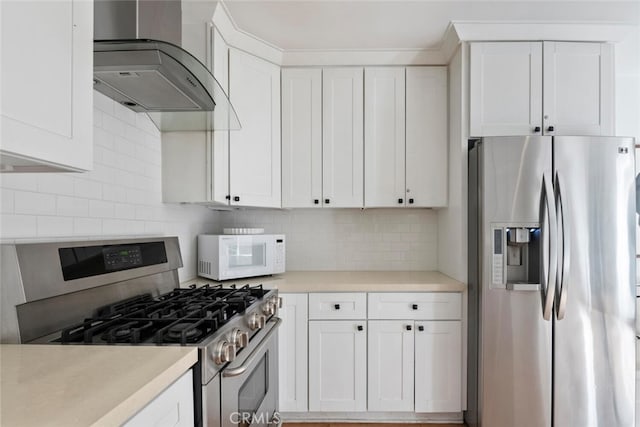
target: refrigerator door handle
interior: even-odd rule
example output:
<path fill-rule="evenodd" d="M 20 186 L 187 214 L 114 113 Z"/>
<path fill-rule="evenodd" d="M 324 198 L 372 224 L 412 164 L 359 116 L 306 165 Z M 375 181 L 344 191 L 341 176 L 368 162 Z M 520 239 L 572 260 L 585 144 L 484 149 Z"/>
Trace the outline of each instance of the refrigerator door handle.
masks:
<path fill-rule="evenodd" d="M 569 273 L 570 261 L 570 228 L 566 221 L 570 216 L 567 211 L 567 207 L 563 198 L 562 190 L 563 188 L 559 174 L 556 171 L 555 181 L 556 197 L 558 213 L 558 227 L 561 227 L 562 248 L 560 253 L 561 257 L 561 263 L 559 260 L 559 270 L 556 282 L 556 291 L 559 297 L 556 302 L 556 311 L 558 321 L 564 318 L 566 311 L 568 284 L 567 277 Z"/>
<path fill-rule="evenodd" d="M 541 273 L 541 284 L 540 288 L 542 303 L 543 318 L 546 320 L 551 320 L 554 305 L 555 291 L 555 286 L 557 271 L 557 223 L 556 216 L 555 199 L 550 180 L 543 173 L 540 207 L 540 221 L 542 234 L 541 247 L 541 256 L 543 267 Z M 546 248 L 548 240 L 548 256 L 545 257 Z"/>

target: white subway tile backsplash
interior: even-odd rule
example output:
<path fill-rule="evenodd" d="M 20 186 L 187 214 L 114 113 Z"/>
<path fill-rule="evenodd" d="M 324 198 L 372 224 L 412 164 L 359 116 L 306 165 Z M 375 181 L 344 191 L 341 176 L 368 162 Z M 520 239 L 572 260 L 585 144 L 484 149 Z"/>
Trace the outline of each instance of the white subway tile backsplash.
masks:
<path fill-rule="evenodd" d="M 14 191 L 6 189 L 0 188 L 0 213 L 14 213 Z"/>
<path fill-rule="evenodd" d="M 111 150 L 114 150 L 115 138 L 114 134 L 107 131 L 107 130 L 99 128 L 94 128 L 94 149 L 100 147 Z"/>
<path fill-rule="evenodd" d="M 77 236 L 98 236 L 102 234 L 102 220 L 93 218 L 73 218 L 73 234 Z"/>
<path fill-rule="evenodd" d="M 125 126 L 125 131 L 124 136 L 127 140 L 138 143 L 145 140 L 146 134 L 135 126 L 135 119 L 133 125 L 129 124 Z"/>
<path fill-rule="evenodd" d="M 115 215 L 115 207 L 114 203 L 105 201 L 97 200 L 89 200 L 89 217 L 106 218 L 113 218 Z"/>
<path fill-rule="evenodd" d="M 135 219 L 136 215 L 136 210 L 134 206 L 127 204 L 118 203 L 114 205 L 115 211 L 115 218 L 122 219 Z"/>
<path fill-rule="evenodd" d="M 81 178 L 76 178 L 74 181 L 74 192 L 75 196 L 83 198 L 94 199 L 102 199 L 102 184 L 98 182 L 93 181 Z"/>
<path fill-rule="evenodd" d="M 115 102 L 111 99 L 101 93 L 94 90 L 93 95 L 94 107 L 110 115 L 114 115 L 114 108 Z"/>
<path fill-rule="evenodd" d="M 14 212 L 17 214 L 53 215 L 56 213 L 56 198 L 54 195 L 41 193 L 16 191 L 14 195 Z"/>
<path fill-rule="evenodd" d="M 0 221 L 0 234 L 3 239 L 14 238 L 28 238 L 37 236 L 37 225 L 36 216 L 32 215 L 24 215 L 2 214 Z"/>
<path fill-rule="evenodd" d="M 57 196 L 57 207 L 56 212 L 58 216 L 86 217 L 88 216 L 89 212 L 89 201 L 86 199 L 82 199 L 73 197 L 61 196 Z"/>
<path fill-rule="evenodd" d="M 39 176 L 36 174 L 7 173 L 6 173 L 0 175 L 0 185 L 5 188 L 28 191 L 37 191 L 38 182 L 37 178 Z"/>
<path fill-rule="evenodd" d="M 41 193 L 45 193 L 67 195 L 74 195 L 74 186 L 73 188 L 74 178 L 80 175 L 76 173 L 46 173 L 42 174 L 38 174 L 37 177 L 38 184 L 37 191 Z"/>
<path fill-rule="evenodd" d="M 98 128 L 102 127 L 102 122 L 103 112 L 96 107 L 94 107 L 93 110 L 93 123 L 94 127 Z"/>
<path fill-rule="evenodd" d="M 127 199 L 127 191 L 125 188 L 112 184 L 108 184 L 106 183 L 102 185 L 102 190 L 103 200 L 121 202 L 125 202 Z"/>
<path fill-rule="evenodd" d="M 128 108 L 116 108 L 114 112 L 115 117 L 127 124 L 135 126 L 136 122 L 136 117 L 137 113 Z"/>
<path fill-rule="evenodd" d="M 39 237 L 67 237 L 73 235 L 73 218 L 57 216 L 37 216 L 37 232 Z"/>
<path fill-rule="evenodd" d="M 113 116 L 106 113 L 103 117 L 103 129 L 107 130 L 111 133 L 117 136 L 123 136 L 125 131 L 125 123 Z M 120 106 L 116 105 L 115 108 L 120 108 Z"/>
<path fill-rule="evenodd" d="M 124 138 L 123 136 L 116 136 L 114 140 L 114 149 L 116 153 L 123 154 L 132 158 L 135 154 L 135 148 L 136 144 L 132 141 Z"/>

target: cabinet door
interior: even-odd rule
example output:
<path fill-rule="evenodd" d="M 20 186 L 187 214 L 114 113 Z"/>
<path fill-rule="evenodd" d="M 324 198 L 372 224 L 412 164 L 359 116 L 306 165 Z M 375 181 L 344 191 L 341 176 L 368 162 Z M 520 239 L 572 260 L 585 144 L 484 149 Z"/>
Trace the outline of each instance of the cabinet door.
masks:
<path fill-rule="evenodd" d="M 190 369 L 152 401 L 123 425 L 127 427 L 164 426 L 185 427 L 192 427 L 194 423 L 193 375 Z"/>
<path fill-rule="evenodd" d="M 613 45 L 604 43 L 544 42 L 543 48 L 544 56 L 544 133 L 550 135 L 613 135 L 613 116 L 614 102 Z"/>
<path fill-rule="evenodd" d="M 282 69 L 282 174 L 283 186 L 282 203 L 284 208 L 313 207 L 322 207 L 322 187 L 322 69 Z"/>
<path fill-rule="evenodd" d="M 413 412 L 414 408 L 414 340 L 413 321 L 368 321 L 368 406 L 370 411 L 396 411 Z M 423 362 L 418 358 L 419 363 Z"/>
<path fill-rule="evenodd" d="M 230 48 L 229 67 L 230 99 L 238 115 L 242 129 L 230 132 L 230 193 L 232 205 L 268 207 L 281 207 L 280 126 L 280 71 L 278 66 L 249 54 Z"/>
<path fill-rule="evenodd" d="M 365 207 L 389 207 L 404 206 L 405 202 L 405 68 L 365 68 L 365 132 Z"/>
<path fill-rule="evenodd" d="M 229 204 L 229 130 L 211 131 L 211 136 L 212 140 L 210 154 L 212 156 L 211 163 L 211 200 L 218 203 Z M 212 27 L 212 53 L 213 63 L 211 68 L 213 74 L 224 91 L 228 94 L 229 90 L 229 48 L 217 28 Z"/>
<path fill-rule="evenodd" d="M 323 201 L 327 207 L 363 207 L 363 167 L 364 163 L 363 140 L 363 70 L 359 68 L 335 68 L 323 70 Z"/>
<path fill-rule="evenodd" d="M 51 1 L 0 1 L 1 29 L 1 120 L 0 124 L 2 145 L 0 152 L 0 161 L 7 171 L 13 166 L 15 171 L 79 171 L 91 169 L 93 164 L 93 83 L 93 2 L 78 0 Z"/>
<path fill-rule="evenodd" d="M 427 321 L 425 322 L 416 322 L 415 343 L 415 359 L 420 362 L 415 364 L 415 412 L 458 412 L 462 410 L 462 378 L 461 321 Z"/>
<path fill-rule="evenodd" d="M 442 207 L 447 205 L 448 174 L 447 167 L 447 150 L 448 146 L 447 113 L 447 67 L 408 67 L 406 73 L 406 205 L 414 207 Z"/>
<path fill-rule="evenodd" d="M 283 301 L 279 314 L 284 323 L 278 332 L 279 346 L 279 407 L 281 411 L 290 412 L 306 412 L 308 395 L 307 390 L 308 384 L 307 380 L 308 376 L 307 361 L 308 336 L 307 331 L 308 326 L 307 303 L 307 294 L 279 294 Z"/>
<path fill-rule="evenodd" d="M 534 130 L 542 127 L 542 42 L 496 42 L 494 43 L 472 43 L 470 50 L 470 136 L 499 136 L 540 134 Z"/>
<path fill-rule="evenodd" d="M 309 321 L 309 411 L 366 411 L 366 349 L 366 321 Z"/>

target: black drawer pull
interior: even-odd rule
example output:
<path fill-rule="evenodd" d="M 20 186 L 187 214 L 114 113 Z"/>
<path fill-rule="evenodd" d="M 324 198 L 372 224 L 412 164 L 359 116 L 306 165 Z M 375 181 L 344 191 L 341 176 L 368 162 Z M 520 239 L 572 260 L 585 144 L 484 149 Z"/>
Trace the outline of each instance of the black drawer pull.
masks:
<path fill-rule="evenodd" d="M 410 325 L 406 325 L 406 329 L 407 331 L 411 331 L 412 330 L 412 326 Z"/>
<path fill-rule="evenodd" d="M 313 203 L 314 205 L 318 205 L 320 204 L 320 200 L 318 199 L 313 199 Z"/>
<path fill-rule="evenodd" d="M 234 196 L 233 200 L 237 202 L 241 201 L 240 200 L 240 197 L 238 196 Z"/>
<path fill-rule="evenodd" d="M 330 199 L 326 198 L 324 201 L 325 204 L 330 204 Z"/>
<path fill-rule="evenodd" d="M 338 310 L 340 309 L 340 304 L 335 304 L 334 307 L 337 311 Z"/>
<path fill-rule="evenodd" d="M 424 326 L 420 325 L 419 327 L 418 325 L 418 330 L 420 331 L 424 331 Z"/>
<path fill-rule="evenodd" d="M 536 126 L 534 129 L 534 133 L 537 133 L 541 131 L 541 130 L 540 126 Z"/>
<path fill-rule="evenodd" d="M 548 127 L 548 131 L 549 131 L 553 132 L 554 130 L 554 126 L 550 126 Z"/>
<path fill-rule="evenodd" d="M 398 204 L 403 204 L 403 199 L 401 198 L 398 199 Z"/>
<path fill-rule="evenodd" d="M 418 304 L 412 304 L 412 309 L 414 310 L 418 310 Z"/>
<path fill-rule="evenodd" d="M 363 327 L 362 325 L 358 325 L 357 328 L 358 331 L 363 331 Z"/>
<path fill-rule="evenodd" d="M 411 199 L 408 199 L 409 204 L 413 204 L 414 203 L 414 199 L 413 198 L 409 198 Z"/>

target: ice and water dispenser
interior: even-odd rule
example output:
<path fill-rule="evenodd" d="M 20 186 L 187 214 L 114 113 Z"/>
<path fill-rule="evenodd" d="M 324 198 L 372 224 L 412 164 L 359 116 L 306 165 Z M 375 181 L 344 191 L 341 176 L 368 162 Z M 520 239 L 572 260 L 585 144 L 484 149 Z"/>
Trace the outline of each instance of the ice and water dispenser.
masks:
<path fill-rule="evenodd" d="M 492 231 L 493 235 L 492 244 L 492 287 L 514 290 L 534 290 L 539 289 L 540 279 L 540 246 L 541 234 L 539 226 L 515 225 L 517 226 L 492 225 Z"/>

